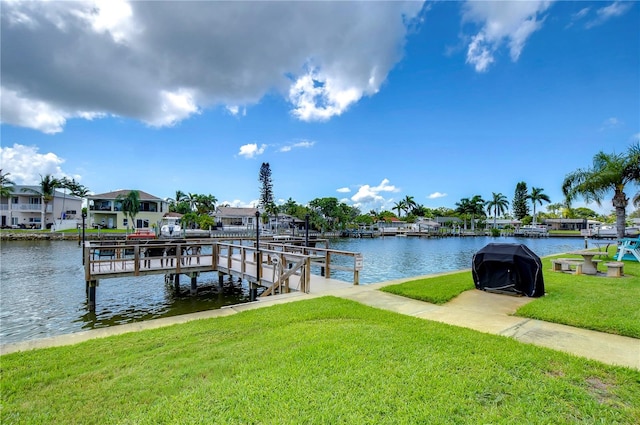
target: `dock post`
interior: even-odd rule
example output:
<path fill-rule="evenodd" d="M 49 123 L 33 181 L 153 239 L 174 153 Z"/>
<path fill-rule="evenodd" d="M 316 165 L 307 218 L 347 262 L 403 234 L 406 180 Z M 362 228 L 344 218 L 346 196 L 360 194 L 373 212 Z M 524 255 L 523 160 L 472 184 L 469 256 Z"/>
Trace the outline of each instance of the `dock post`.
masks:
<path fill-rule="evenodd" d="M 257 284 L 252 283 L 254 282 L 249 282 L 250 301 L 256 301 L 257 297 Z"/>
<path fill-rule="evenodd" d="M 87 302 L 89 310 L 94 312 L 96 307 L 96 288 L 98 284 L 98 280 L 94 280 L 90 281 L 86 281 L 87 293 Z"/>
<path fill-rule="evenodd" d="M 224 283 L 224 274 L 220 272 L 218 272 L 218 281 L 220 289 L 223 289 Z"/>
<path fill-rule="evenodd" d="M 197 293 L 197 273 L 191 273 L 191 284 L 190 291 L 191 295 L 196 295 Z"/>
<path fill-rule="evenodd" d="M 174 286 L 176 293 L 179 293 L 180 283 L 180 275 L 176 273 L 173 277 L 174 279 Z"/>

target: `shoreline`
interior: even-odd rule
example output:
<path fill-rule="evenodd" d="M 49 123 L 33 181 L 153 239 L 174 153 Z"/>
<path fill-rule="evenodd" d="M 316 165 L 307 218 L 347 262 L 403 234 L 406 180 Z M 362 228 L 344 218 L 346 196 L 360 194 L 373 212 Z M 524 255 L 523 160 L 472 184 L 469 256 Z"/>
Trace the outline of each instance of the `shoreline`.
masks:
<path fill-rule="evenodd" d="M 8 241 L 31 240 L 35 241 L 40 240 L 56 240 L 75 241 L 80 242 L 81 238 L 78 234 L 74 233 L 56 232 L 43 232 L 37 231 L 35 232 L 0 232 L 0 241 Z M 123 240 L 127 233 L 104 233 L 100 234 L 94 233 L 85 233 L 85 240 Z M 548 238 L 584 238 L 580 234 L 573 235 L 569 234 L 549 234 Z M 479 238 L 487 235 L 477 235 Z M 472 236 L 463 236 L 466 237 L 474 237 Z M 449 236 L 453 238 L 457 236 Z M 592 238 L 585 238 L 591 240 Z"/>

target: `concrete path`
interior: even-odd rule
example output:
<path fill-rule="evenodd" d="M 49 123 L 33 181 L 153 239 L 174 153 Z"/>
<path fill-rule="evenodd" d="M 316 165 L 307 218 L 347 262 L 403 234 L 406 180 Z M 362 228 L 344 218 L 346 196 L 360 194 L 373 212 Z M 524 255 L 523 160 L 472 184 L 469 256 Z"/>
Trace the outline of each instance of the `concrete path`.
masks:
<path fill-rule="evenodd" d="M 447 304 L 440 306 L 386 293 L 378 290 L 384 286 L 401 282 L 401 280 L 369 285 L 354 286 L 343 282 L 313 277 L 311 294 L 294 293 L 268 297 L 252 303 L 238 305 L 210 311 L 129 324 L 0 346 L 0 354 L 46 347 L 74 344 L 90 339 L 154 328 L 206 318 L 225 316 L 252 309 L 330 295 L 352 300 L 370 306 L 420 318 L 468 328 L 482 332 L 510 337 L 522 342 L 546 347 L 609 364 L 624 366 L 640 370 L 640 339 L 625 337 L 530 319 L 512 316 L 519 307 L 534 300 L 530 298 L 494 294 L 474 290 L 465 292 Z"/>

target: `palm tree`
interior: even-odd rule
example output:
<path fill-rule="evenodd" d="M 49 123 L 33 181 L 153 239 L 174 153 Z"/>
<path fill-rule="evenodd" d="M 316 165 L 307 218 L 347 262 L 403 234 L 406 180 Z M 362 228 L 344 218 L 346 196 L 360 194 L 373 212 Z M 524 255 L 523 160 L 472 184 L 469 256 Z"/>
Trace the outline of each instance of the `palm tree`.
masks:
<path fill-rule="evenodd" d="M 558 214 L 558 211 L 562 211 L 565 206 L 563 203 L 553 203 L 548 205 L 547 206 L 547 210 L 552 214 L 555 216 L 559 215 Z"/>
<path fill-rule="evenodd" d="M 495 230 L 496 226 L 497 215 L 499 214 L 503 215 L 507 211 L 509 203 L 506 196 L 501 193 L 492 192 L 492 199 L 486 202 L 485 205 L 489 213 L 493 212 L 493 227 Z"/>
<path fill-rule="evenodd" d="M 627 184 L 640 184 L 640 143 L 636 143 L 624 154 L 607 154 L 601 151 L 594 156 L 592 168 L 579 169 L 567 175 L 563 181 L 562 188 L 566 201 L 570 202 L 580 196 L 587 202 L 594 201 L 599 207 L 605 195 L 613 190 L 612 204 L 615 209 L 618 238 L 624 238 L 626 222 L 626 210 L 629 200 L 624 191 Z M 639 194 L 636 194 L 633 199 L 637 202 Z"/>
<path fill-rule="evenodd" d="M 41 174 L 40 191 L 29 188 L 23 188 L 22 191 L 31 193 L 40 194 L 42 200 L 43 208 L 41 211 L 41 229 L 44 229 L 46 225 L 45 221 L 46 213 L 47 208 L 49 203 L 53 200 L 55 193 L 55 189 L 61 186 L 60 180 L 56 179 L 51 175 L 48 174 L 43 177 Z"/>
<path fill-rule="evenodd" d="M 9 198 L 14 189 L 15 183 L 7 177 L 11 174 L 9 173 L 2 173 L 2 169 L 0 169 L 0 196 Z"/>
<path fill-rule="evenodd" d="M 458 207 L 454 210 L 463 218 L 464 228 L 465 232 L 467 229 L 467 218 L 471 208 L 470 204 L 470 200 L 467 198 L 463 198 L 458 202 L 454 204 Z"/>
<path fill-rule="evenodd" d="M 397 210 L 398 214 L 398 218 L 402 217 L 401 216 L 401 211 L 404 211 L 406 207 L 406 204 L 404 200 L 399 200 L 401 201 L 396 202 L 392 208 L 392 210 Z"/>
<path fill-rule="evenodd" d="M 475 232 L 475 216 L 484 216 L 484 208 L 485 202 L 480 195 L 475 195 L 469 202 L 469 212 L 471 215 L 471 230 Z"/>
<path fill-rule="evenodd" d="M 531 192 L 526 198 L 531 200 L 533 205 L 533 225 L 536 226 L 536 205 L 538 202 L 541 206 L 543 202 L 551 203 L 549 196 L 543 193 L 544 189 L 540 188 L 532 187 Z"/>
<path fill-rule="evenodd" d="M 135 216 L 139 213 L 140 209 L 140 202 L 139 191 L 135 190 L 131 190 L 126 196 L 120 195 L 116 198 L 116 202 L 121 202 L 121 207 L 126 219 L 127 218 L 130 218 L 131 223 L 134 230 L 135 228 Z M 128 220 L 126 230 L 128 234 L 129 223 Z"/>
<path fill-rule="evenodd" d="M 196 211 L 197 207 L 198 197 L 200 195 L 192 193 L 188 193 L 185 198 L 184 200 L 188 202 L 190 207 L 190 209 L 192 212 Z"/>
<path fill-rule="evenodd" d="M 414 209 L 417 205 L 415 201 L 413 196 L 408 196 L 407 194 L 404 199 L 405 207 L 407 214 Z"/>

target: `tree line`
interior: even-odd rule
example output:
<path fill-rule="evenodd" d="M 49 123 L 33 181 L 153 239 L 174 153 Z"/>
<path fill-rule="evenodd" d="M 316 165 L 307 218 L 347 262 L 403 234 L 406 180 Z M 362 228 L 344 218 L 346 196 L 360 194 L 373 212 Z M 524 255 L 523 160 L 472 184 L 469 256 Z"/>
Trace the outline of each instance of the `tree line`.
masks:
<path fill-rule="evenodd" d="M 262 163 L 259 174 L 260 190 L 259 204 L 265 224 L 271 216 L 277 219 L 280 214 L 286 214 L 301 220 L 308 218 L 311 226 L 317 230 L 338 230 L 360 225 L 370 225 L 395 218 L 413 223 L 417 218 L 456 217 L 462 220 L 466 230 L 468 221 L 473 231 L 477 219 L 485 220 L 492 217 L 494 226 L 498 217 L 518 219 L 524 224 L 535 224 L 542 218 L 582 218 L 608 220 L 587 208 L 572 208 L 571 203 L 579 198 L 601 205 L 607 194 L 613 192 L 612 204 L 619 235 L 623 238 L 626 219 L 626 209 L 630 202 L 636 207 L 640 206 L 640 192 L 636 192 L 632 199 L 628 198 L 625 191 L 632 185 L 640 186 L 640 142 L 630 146 L 626 152 L 609 154 L 600 151 L 594 156 L 592 166 L 568 173 L 562 183 L 563 202 L 553 204 L 543 188 L 532 186 L 530 191 L 526 182 L 517 183 L 511 204 L 505 194 L 492 192 L 491 197 L 485 201 L 480 194 L 455 202 L 456 208 L 439 207 L 431 209 L 417 203 L 414 197 L 408 195 L 394 204 L 391 210 L 362 212 L 357 207 L 349 205 L 333 197 L 316 198 L 303 205 L 290 198 L 279 206 L 274 201 L 273 185 L 269 163 Z M 215 226 L 213 215 L 218 205 L 218 199 L 210 194 L 186 193 L 177 189 L 174 198 L 167 198 L 170 211 L 183 214 L 183 226 L 188 227 L 210 228 Z M 41 176 L 39 190 L 23 189 L 41 194 L 44 206 L 53 199 L 54 189 L 59 188 L 69 190 L 70 195 L 83 198 L 89 193 L 88 189 L 74 180 L 66 178 L 57 179 L 50 175 Z M 139 199 L 135 199 L 138 191 L 131 191 L 128 199 L 122 198 L 124 214 L 137 214 L 135 203 L 139 209 Z M 4 198 L 12 193 L 14 182 L 0 168 L 0 192 Z M 544 203 L 548 204 L 546 213 L 538 210 Z M 511 205 L 512 215 L 508 213 Z"/>

